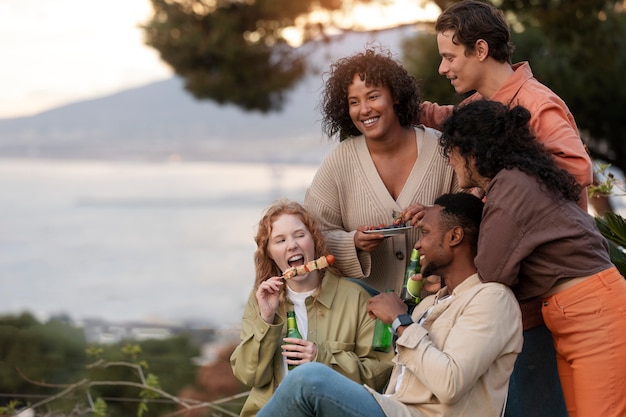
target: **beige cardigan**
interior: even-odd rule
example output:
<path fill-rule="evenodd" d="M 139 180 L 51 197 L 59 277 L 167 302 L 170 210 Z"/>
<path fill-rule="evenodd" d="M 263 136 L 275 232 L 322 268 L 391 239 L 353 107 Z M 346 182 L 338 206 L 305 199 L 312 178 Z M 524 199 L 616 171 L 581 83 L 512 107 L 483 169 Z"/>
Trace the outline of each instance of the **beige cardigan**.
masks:
<path fill-rule="evenodd" d="M 432 206 L 435 199 L 444 193 L 460 191 L 453 170 L 441 154 L 438 142 L 439 131 L 420 126 L 415 128 L 418 151 L 418 156 L 412 171 L 396 201 L 388 192 L 373 163 L 363 136 L 350 138 L 338 144 L 324 160 L 307 191 L 304 203 L 307 208 L 321 219 L 330 252 L 335 255 L 336 265 L 345 277 L 363 278 L 363 282 L 381 292 L 389 287 L 399 294 L 403 283 L 405 269 L 408 263 L 411 250 L 420 236 L 415 228 L 407 233 L 386 238 L 382 244 L 371 253 L 357 251 L 354 244 L 354 233 L 359 225 L 389 224 L 393 222 L 393 212 L 399 212 L 414 202 Z"/>

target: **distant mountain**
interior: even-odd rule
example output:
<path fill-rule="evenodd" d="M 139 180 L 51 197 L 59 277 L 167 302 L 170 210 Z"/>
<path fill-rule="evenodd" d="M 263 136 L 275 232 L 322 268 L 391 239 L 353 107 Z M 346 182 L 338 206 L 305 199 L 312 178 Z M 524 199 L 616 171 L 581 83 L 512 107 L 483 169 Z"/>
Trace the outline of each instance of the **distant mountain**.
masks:
<path fill-rule="evenodd" d="M 288 102 L 281 113 L 261 114 L 257 112 L 246 112 L 234 106 L 221 106 L 210 100 L 197 101 L 184 88 L 182 79 L 176 77 L 100 98 L 78 102 L 43 112 L 33 116 L 0 120 L 0 157 L 10 157 L 157 160 L 177 159 L 190 160 L 251 161 L 303 163 L 319 163 L 332 145 L 321 133 L 320 114 L 317 108 L 322 88 L 322 74 L 335 59 L 364 49 L 365 45 L 375 42 L 389 48 L 400 58 L 400 43 L 403 38 L 414 33 L 414 29 L 405 27 L 376 33 L 352 33 L 341 35 L 340 41 L 306 46 L 311 48 L 310 61 L 317 69 L 311 73 L 287 94 Z"/>

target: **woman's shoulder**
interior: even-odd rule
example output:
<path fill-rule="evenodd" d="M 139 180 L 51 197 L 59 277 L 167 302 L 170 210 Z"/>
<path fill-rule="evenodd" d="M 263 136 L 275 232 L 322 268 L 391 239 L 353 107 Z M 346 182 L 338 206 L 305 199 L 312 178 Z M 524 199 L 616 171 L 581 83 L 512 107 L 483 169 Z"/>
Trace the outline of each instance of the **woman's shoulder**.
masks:
<path fill-rule="evenodd" d="M 426 126 L 422 124 L 418 125 L 413 128 L 418 132 L 423 132 L 424 138 L 427 140 L 434 140 L 438 142 L 439 137 L 441 136 L 441 132 L 439 130 L 432 128 Z"/>
<path fill-rule="evenodd" d="M 491 183 L 498 186 L 497 189 L 501 186 L 505 186 L 508 188 L 512 187 L 529 188 L 538 188 L 538 183 L 536 179 L 528 174 L 525 173 L 517 168 L 513 168 L 511 169 L 503 169 L 496 174 Z"/>
<path fill-rule="evenodd" d="M 323 163 L 331 163 L 348 159 L 356 158 L 358 148 L 365 145 L 365 140 L 363 136 L 356 137 L 351 137 L 340 142 L 335 145 L 328 153 L 324 159 Z"/>
<path fill-rule="evenodd" d="M 486 190 L 487 194 L 484 211 L 490 211 L 499 208 L 505 209 L 510 215 L 519 220 L 535 218 L 541 211 L 546 217 L 549 211 L 556 209 L 562 205 L 565 201 L 560 199 L 554 194 L 546 190 L 536 178 L 516 168 L 512 169 L 501 170 L 491 181 Z M 531 205 L 522 203 L 532 201 Z"/>

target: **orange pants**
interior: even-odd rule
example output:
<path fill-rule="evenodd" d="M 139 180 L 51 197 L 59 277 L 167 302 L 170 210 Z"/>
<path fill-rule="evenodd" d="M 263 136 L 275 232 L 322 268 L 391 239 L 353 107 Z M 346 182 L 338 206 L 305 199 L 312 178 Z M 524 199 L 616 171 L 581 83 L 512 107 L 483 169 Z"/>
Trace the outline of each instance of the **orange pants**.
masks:
<path fill-rule="evenodd" d="M 570 417 L 626 417 L 626 282 L 614 266 L 593 276 L 574 286 L 543 300 L 542 313 L 545 322 L 552 334 L 557 354 L 558 370 L 568 411 Z"/>

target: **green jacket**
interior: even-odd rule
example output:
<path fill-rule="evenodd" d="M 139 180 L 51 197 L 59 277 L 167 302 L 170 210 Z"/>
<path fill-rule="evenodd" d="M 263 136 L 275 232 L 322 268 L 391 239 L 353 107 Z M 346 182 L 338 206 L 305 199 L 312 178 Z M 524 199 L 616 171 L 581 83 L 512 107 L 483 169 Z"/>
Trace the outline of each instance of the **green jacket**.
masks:
<path fill-rule="evenodd" d="M 308 316 L 308 334 L 305 339 L 317 343 L 318 353 L 314 361 L 326 364 L 355 382 L 362 383 L 381 391 L 389 379 L 392 363 L 393 351 L 386 353 L 372 351 L 371 346 L 375 322 L 367 313 L 369 294 L 358 285 L 327 272 L 323 280 L 320 293 L 316 301 L 310 296 L 306 301 Z M 234 375 L 242 382 L 252 388 L 250 394 L 241 411 L 241 416 L 254 416 L 269 399 L 282 379 L 282 365 L 281 344 L 286 332 L 286 321 L 284 317 L 276 316 L 272 325 L 266 323 L 260 316 L 254 292 L 252 292 L 244 311 L 240 336 L 241 342 L 231 356 L 231 363 Z M 288 299 L 285 304 L 288 311 L 294 307 Z"/>

